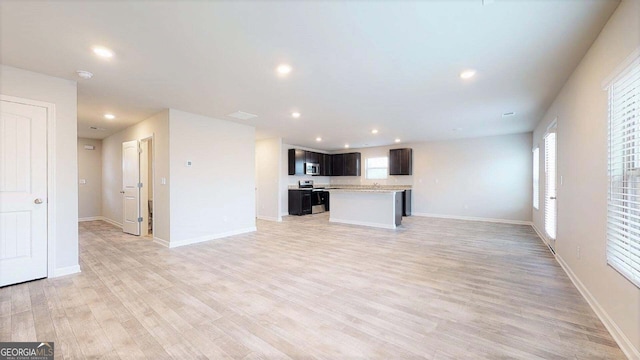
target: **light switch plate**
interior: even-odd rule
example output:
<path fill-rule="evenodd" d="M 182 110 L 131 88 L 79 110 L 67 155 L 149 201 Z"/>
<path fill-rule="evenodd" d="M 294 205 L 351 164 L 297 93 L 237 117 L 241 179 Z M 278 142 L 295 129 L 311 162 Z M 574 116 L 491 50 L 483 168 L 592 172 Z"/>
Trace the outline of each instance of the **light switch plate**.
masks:
<path fill-rule="evenodd" d="M 80 182 L 78 183 L 83 185 L 87 183 L 86 180 L 87 179 L 81 179 L 78 181 Z"/>

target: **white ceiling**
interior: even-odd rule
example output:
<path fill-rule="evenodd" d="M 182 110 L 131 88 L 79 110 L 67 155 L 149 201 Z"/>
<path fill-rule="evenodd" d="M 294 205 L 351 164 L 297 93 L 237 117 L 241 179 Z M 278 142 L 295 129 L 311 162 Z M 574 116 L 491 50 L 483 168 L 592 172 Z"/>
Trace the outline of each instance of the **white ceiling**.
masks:
<path fill-rule="evenodd" d="M 0 63 L 63 78 L 78 80 L 78 136 L 102 138 L 168 107 L 257 126 L 257 138 L 280 136 L 287 143 L 329 150 L 342 148 L 346 142 L 355 147 L 391 144 L 396 137 L 408 142 L 530 132 L 620 2 L 616 0 L 547 0 L 497 1 L 484 7 L 481 0 L 457 1 L 349 1 L 190 2 L 112 1 L 0 1 Z M 116 54 L 112 60 L 99 59 L 90 51 L 95 44 L 111 48 Z M 294 69 L 288 77 L 279 77 L 274 70 L 279 63 L 289 63 Z M 238 110 L 258 115 L 255 119 L 240 121 L 226 116 Z M 477 69 L 477 76 L 466 82 L 458 74 L 466 68 Z M 74 71 L 81 69 L 95 73 L 91 80 L 79 80 Z M 502 119 L 501 113 L 514 111 L 518 115 Z M 110 121 L 102 117 L 107 111 L 118 117 Z M 289 115 L 295 109 L 303 114 L 298 120 Z M 88 130 L 90 126 L 105 127 L 106 131 Z M 380 133 L 370 134 L 375 127 Z"/>

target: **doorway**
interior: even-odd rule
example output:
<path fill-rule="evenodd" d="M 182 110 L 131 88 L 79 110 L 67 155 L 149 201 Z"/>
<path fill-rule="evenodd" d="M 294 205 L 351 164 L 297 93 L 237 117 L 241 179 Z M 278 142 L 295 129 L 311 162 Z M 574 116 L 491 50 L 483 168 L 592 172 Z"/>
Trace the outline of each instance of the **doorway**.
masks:
<path fill-rule="evenodd" d="M 147 137 L 149 138 L 142 139 L 140 143 L 141 150 L 140 155 L 140 175 L 142 186 L 141 190 L 140 203 L 142 221 L 141 228 L 141 235 L 146 236 L 153 237 L 153 220 L 154 179 L 153 174 L 154 164 L 153 137 Z"/>
<path fill-rule="evenodd" d="M 545 154 L 545 210 L 544 214 L 545 232 L 548 238 L 549 245 L 555 252 L 555 246 L 557 227 L 557 129 L 555 121 L 549 128 L 544 138 Z"/>
<path fill-rule="evenodd" d="M 3 175 L 0 179 L 0 259 L 0 286 L 4 286 L 46 277 L 49 273 L 50 240 L 48 234 L 48 204 L 50 199 L 48 188 L 48 151 L 47 144 L 50 109 L 30 101 L 6 97 L 2 97 L 0 105 L 0 162 Z"/>

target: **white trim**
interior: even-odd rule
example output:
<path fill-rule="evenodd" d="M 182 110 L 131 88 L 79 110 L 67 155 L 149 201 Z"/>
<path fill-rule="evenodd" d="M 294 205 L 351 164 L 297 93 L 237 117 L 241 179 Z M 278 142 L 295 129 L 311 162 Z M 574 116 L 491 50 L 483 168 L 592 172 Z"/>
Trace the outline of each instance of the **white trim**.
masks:
<path fill-rule="evenodd" d="M 624 76 L 630 68 L 631 65 L 635 62 L 640 62 L 640 47 L 629 54 L 613 71 L 602 83 L 602 87 L 604 91 L 608 91 L 611 85 L 620 78 Z"/>
<path fill-rule="evenodd" d="M 540 239 L 541 239 L 544 244 L 548 246 L 548 241 L 541 231 L 536 227 L 535 223 L 532 223 L 531 226 L 533 229 L 537 234 Z"/>
<path fill-rule="evenodd" d="M 284 213 L 281 213 L 280 215 L 281 219 L 283 217 L 290 216 L 288 212 Z"/>
<path fill-rule="evenodd" d="M 169 247 L 169 241 L 156 237 L 153 237 L 153 242 L 161 245 L 167 247 Z"/>
<path fill-rule="evenodd" d="M 111 224 L 117 227 L 121 228 L 123 227 L 121 223 L 118 222 L 113 220 L 106 217 L 101 217 L 101 220 Z"/>
<path fill-rule="evenodd" d="M 78 222 L 99 221 L 103 220 L 103 216 L 95 216 L 93 217 L 88 217 L 78 218 Z"/>
<path fill-rule="evenodd" d="M 56 272 L 56 232 L 57 228 L 56 213 L 56 126 L 56 111 L 55 104 L 51 103 L 0 94 L 0 100 L 32 106 L 42 107 L 47 110 L 47 250 L 48 254 L 47 259 L 47 276 L 53 276 Z"/>
<path fill-rule="evenodd" d="M 585 299 L 602 322 L 626 356 L 630 359 L 640 359 L 640 352 L 631 342 L 611 318 L 605 310 L 574 273 L 568 265 L 559 254 L 556 254 L 555 258 L 574 285 Z"/>
<path fill-rule="evenodd" d="M 419 213 L 413 212 L 412 215 L 420 217 L 429 217 L 434 218 L 453 219 L 458 220 L 477 221 L 497 223 L 513 224 L 520 225 L 532 225 L 531 221 L 504 219 L 478 217 L 459 216 L 451 215 L 432 214 L 430 213 Z"/>
<path fill-rule="evenodd" d="M 74 265 L 72 266 L 64 267 L 55 269 L 55 271 L 52 277 L 59 277 L 74 274 L 82 272 L 79 265 Z"/>
<path fill-rule="evenodd" d="M 258 215 L 259 216 L 256 216 L 257 219 L 269 221 L 282 222 L 282 218 L 280 217 L 274 217 Z"/>
<path fill-rule="evenodd" d="M 253 227 L 235 230 L 223 233 L 214 234 L 208 235 L 176 241 L 170 241 L 168 247 L 171 248 L 194 244 L 211 240 L 237 235 L 258 231 L 254 225 Z"/>
<path fill-rule="evenodd" d="M 390 229 L 396 229 L 396 225 L 386 225 L 384 224 L 367 222 L 351 220 L 346 220 L 340 219 L 330 218 L 329 222 L 334 223 L 338 223 L 354 225 L 373 227 L 379 228 Z"/>

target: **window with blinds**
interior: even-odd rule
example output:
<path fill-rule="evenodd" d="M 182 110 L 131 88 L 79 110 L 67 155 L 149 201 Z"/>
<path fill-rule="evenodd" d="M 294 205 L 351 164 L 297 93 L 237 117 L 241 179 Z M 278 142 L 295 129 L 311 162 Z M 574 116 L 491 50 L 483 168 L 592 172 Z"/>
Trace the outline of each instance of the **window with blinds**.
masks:
<path fill-rule="evenodd" d="M 609 104 L 608 185 L 607 246 L 607 263 L 640 288 L 640 59 L 638 59 L 615 80 L 611 84 L 609 88 Z"/>
<path fill-rule="evenodd" d="M 367 158 L 366 163 L 366 179 L 385 179 L 387 178 L 389 163 L 388 157 L 378 157 L 374 158 Z"/>
<path fill-rule="evenodd" d="M 540 172 L 539 165 L 539 149 L 537 146 L 533 151 L 533 195 L 532 193 L 533 199 L 533 206 L 535 209 L 539 209 L 539 170 Z"/>
<path fill-rule="evenodd" d="M 545 196 L 544 207 L 545 229 L 546 233 L 550 239 L 556 239 L 557 217 L 557 211 L 556 198 L 557 194 L 556 179 L 556 135 L 555 131 L 547 134 L 544 139 L 545 143 Z"/>

